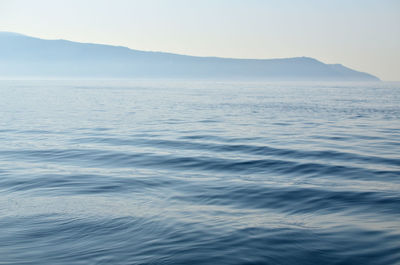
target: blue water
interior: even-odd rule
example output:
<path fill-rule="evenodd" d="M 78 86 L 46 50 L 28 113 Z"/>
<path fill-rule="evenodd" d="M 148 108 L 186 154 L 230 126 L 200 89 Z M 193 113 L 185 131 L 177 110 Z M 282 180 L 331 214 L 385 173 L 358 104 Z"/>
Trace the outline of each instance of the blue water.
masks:
<path fill-rule="evenodd" d="M 3 81 L 0 86 L 0 264 L 400 264 L 400 83 L 283 83 L 150 80 L 126 81 Z"/>

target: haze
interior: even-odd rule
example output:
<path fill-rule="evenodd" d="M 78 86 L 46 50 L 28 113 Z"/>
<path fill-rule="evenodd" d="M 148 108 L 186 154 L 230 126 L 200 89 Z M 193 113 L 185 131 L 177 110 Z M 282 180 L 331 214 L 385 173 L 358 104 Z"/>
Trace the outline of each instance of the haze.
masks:
<path fill-rule="evenodd" d="M 212 56 L 242 58 L 281 58 L 307 56 L 317 58 L 326 63 L 338 63 L 376 75 L 384 80 L 400 80 L 400 2 L 395 0 L 323 1 L 312 1 L 210 0 L 193 1 L 175 0 L 118 1 L 92 0 L 81 1 L 73 0 L 66 1 L 44 0 L 29 1 L 15 0 L 0 0 L 0 31 L 10 31 L 50 39 L 67 39 L 75 41 L 121 45 L 140 50 L 162 51 L 199 56 Z"/>

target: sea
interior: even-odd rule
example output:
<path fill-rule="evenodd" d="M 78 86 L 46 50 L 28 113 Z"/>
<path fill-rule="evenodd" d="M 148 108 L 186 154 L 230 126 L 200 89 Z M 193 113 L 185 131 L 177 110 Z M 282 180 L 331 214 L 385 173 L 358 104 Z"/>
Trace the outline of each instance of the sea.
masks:
<path fill-rule="evenodd" d="M 369 83 L 166 80 L 0 80 L 0 264 L 86 264 L 324 264 L 400 264 L 400 83 L 376 82 Z"/>

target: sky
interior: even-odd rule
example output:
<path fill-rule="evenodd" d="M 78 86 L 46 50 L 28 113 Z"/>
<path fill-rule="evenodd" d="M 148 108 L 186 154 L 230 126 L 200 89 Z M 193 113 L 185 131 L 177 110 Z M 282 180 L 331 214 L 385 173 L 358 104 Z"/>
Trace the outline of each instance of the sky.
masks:
<path fill-rule="evenodd" d="M 315 58 L 325 63 L 340 63 L 348 67 L 373 74 L 384 80 L 393 81 L 400 81 L 400 0 L 212 0 L 34 0 L 0 0 L 0 31 L 10 31 L 47 39 L 66 39 L 74 41 L 118 45 L 140 50 L 169 52 L 189 55 L 243 58 L 281 58 L 306 56 Z"/>

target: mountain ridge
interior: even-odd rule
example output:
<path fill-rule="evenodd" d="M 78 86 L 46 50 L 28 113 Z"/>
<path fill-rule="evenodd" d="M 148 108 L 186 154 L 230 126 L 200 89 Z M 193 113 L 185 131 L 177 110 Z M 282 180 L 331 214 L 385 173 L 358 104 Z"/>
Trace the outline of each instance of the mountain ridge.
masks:
<path fill-rule="evenodd" d="M 322 80 L 345 81 L 380 81 L 377 77 L 370 74 L 357 71 L 339 64 L 326 64 L 310 57 L 303 57 L 260 59 L 232 58 L 209 56 L 195 56 L 154 51 L 144 51 L 133 49 L 123 46 L 116 46 L 104 44 L 76 42 L 62 39 L 52 40 L 43 39 L 12 32 L 0 32 L 0 76 L 49 76 L 122 77 L 154 77 L 193 78 L 264 79 L 269 80 Z"/>

